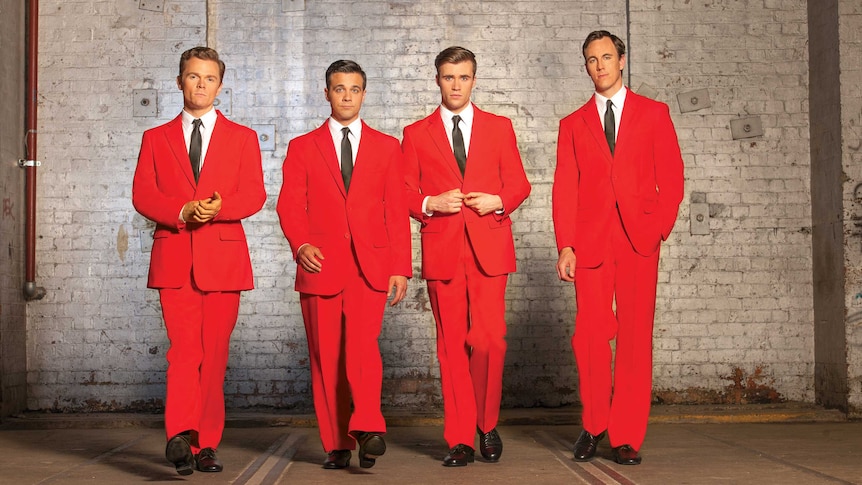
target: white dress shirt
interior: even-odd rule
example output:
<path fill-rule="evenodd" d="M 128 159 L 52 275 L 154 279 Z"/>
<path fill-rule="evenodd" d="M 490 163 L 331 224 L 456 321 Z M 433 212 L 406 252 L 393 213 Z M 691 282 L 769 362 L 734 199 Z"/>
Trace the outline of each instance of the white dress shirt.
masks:
<path fill-rule="evenodd" d="M 200 164 L 200 169 L 202 170 L 214 127 L 217 120 L 217 114 L 214 108 L 199 118 L 202 123 L 200 129 L 202 145 Z M 194 127 L 193 122 L 196 118 L 184 110 L 182 112 L 182 125 L 187 153 L 190 147 L 190 140 Z"/>
<path fill-rule="evenodd" d="M 608 99 L 612 101 L 613 105 L 612 109 L 615 117 L 615 124 L 614 131 L 615 135 L 614 140 L 618 139 L 619 129 L 621 119 L 625 100 L 627 92 L 627 88 L 624 86 L 617 92 L 611 98 L 607 98 L 595 92 L 595 100 L 601 124 L 604 130 L 604 116 L 607 106 Z"/>
<path fill-rule="evenodd" d="M 348 138 L 351 144 L 353 164 L 355 165 L 361 136 L 362 123 L 360 118 L 358 118 L 346 126 L 349 130 Z M 328 127 L 333 141 L 340 168 L 341 166 L 341 145 L 343 137 L 342 130 L 345 126 L 330 117 L 328 120 Z"/>

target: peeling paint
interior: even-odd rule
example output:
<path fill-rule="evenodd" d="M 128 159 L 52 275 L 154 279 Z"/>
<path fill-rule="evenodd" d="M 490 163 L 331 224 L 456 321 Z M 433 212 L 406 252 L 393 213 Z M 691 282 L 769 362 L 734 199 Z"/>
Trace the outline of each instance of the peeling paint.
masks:
<path fill-rule="evenodd" d="M 778 403 L 786 401 L 781 394 L 772 386 L 773 380 L 764 375 L 762 367 L 757 366 L 752 374 L 747 374 L 742 368 L 734 368 L 730 376 L 723 376 L 723 380 L 728 380 L 733 382 L 722 390 L 699 388 L 691 388 L 679 390 L 654 390 L 653 402 L 659 404 L 757 404 Z"/>
<path fill-rule="evenodd" d="M 124 262 L 125 260 L 125 256 L 129 246 L 128 239 L 129 237 L 124 225 L 120 225 L 117 235 L 117 249 L 120 260 Z"/>

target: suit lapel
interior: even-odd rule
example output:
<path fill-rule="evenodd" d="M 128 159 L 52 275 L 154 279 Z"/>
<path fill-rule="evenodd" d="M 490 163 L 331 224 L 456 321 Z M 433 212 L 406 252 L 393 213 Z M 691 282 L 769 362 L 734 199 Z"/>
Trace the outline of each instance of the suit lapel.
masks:
<path fill-rule="evenodd" d="M 315 131 L 314 141 L 321 156 L 322 162 L 330 173 L 338 187 L 342 195 L 346 198 L 347 194 L 344 184 L 339 164 L 332 137 L 329 131 L 327 119 L 322 126 Z"/>
<path fill-rule="evenodd" d="M 595 98 L 591 97 L 589 101 L 580 109 L 583 119 L 587 127 L 589 132 L 597 144 L 602 147 L 602 151 L 605 156 L 606 162 L 613 163 L 613 157 L 610 152 L 610 150 L 601 122 L 595 102 Z"/>
<path fill-rule="evenodd" d="M 375 139 L 376 135 L 375 131 L 362 121 L 361 137 L 351 178 L 351 187 L 357 186 L 361 186 L 362 182 L 357 183 L 357 181 L 362 179 L 366 172 L 374 171 L 370 165 L 376 162 L 376 158 L 372 156 L 365 156 L 368 150 L 366 147 L 376 147 Z"/>
<path fill-rule="evenodd" d="M 441 155 L 446 164 L 461 181 L 463 178 L 459 168 L 452 149 L 449 143 L 448 137 L 444 126 L 442 120 L 439 106 L 429 118 L 428 133 Z"/>
<path fill-rule="evenodd" d="M 629 127 L 633 126 L 637 126 L 637 119 L 642 111 L 638 109 L 639 105 L 641 101 L 641 97 L 637 95 L 630 90 L 628 90 L 624 104 L 622 116 L 619 127 L 615 149 L 615 156 L 619 157 L 621 149 L 625 153 L 628 140 L 634 136 L 630 131 Z"/>
<path fill-rule="evenodd" d="M 217 154 L 226 152 L 225 146 L 231 142 L 229 135 L 230 129 L 226 120 L 221 113 L 217 111 L 217 120 L 212 130 L 206 155 L 202 166 L 199 180 L 207 173 L 222 173 L 219 166 L 222 163 L 230 162 L 223 157 L 216 156 Z"/>
<path fill-rule="evenodd" d="M 191 167 L 190 158 L 185 143 L 182 127 L 182 113 L 167 124 L 165 134 L 169 146 L 174 156 L 175 160 L 180 166 L 181 171 L 185 174 L 187 180 L 193 187 L 196 185 Z"/>

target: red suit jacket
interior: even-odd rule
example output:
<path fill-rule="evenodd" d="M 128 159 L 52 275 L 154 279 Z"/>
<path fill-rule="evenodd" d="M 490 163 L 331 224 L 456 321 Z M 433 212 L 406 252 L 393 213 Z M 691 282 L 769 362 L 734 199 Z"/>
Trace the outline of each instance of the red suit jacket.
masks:
<path fill-rule="evenodd" d="M 277 205 L 281 227 L 291 247 L 295 260 L 301 244 L 309 243 L 319 248 L 324 256 L 323 269 L 318 273 L 310 273 L 298 266 L 295 287 L 298 292 L 319 295 L 335 295 L 344 288 L 346 276 L 340 269 L 348 258 L 352 258 L 351 238 L 361 271 L 370 286 L 379 291 L 388 291 L 389 277 L 393 275 L 412 277 L 412 258 L 410 228 L 403 185 L 400 145 L 396 139 L 371 128 L 363 122 L 360 143 L 350 183 L 350 193 L 346 193 L 332 138 L 326 121 L 321 127 L 290 142 L 283 170 L 285 176 Z"/>
<path fill-rule="evenodd" d="M 474 104 L 474 117 L 466 170 L 462 177 L 449 142 L 438 108 L 429 116 L 405 128 L 402 144 L 406 165 L 405 179 L 408 191 L 408 205 L 411 216 L 421 222 L 422 260 L 422 277 L 427 280 L 449 280 L 454 276 L 458 259 L 453 252 L 462 250 L 466 230 L 481 269 L 488 275 L 494 276 L 515 272 L 516 262 L 510 215 L 529 195 L 531 188 L 522 165 L 513 128 L 510 119 L 479 110 Z M 500 195 L 505 211 L 501 214 L 489 214 L 481 217 L 470 208 L 463 207 L 460 213 L 425 215 L 421 209 L 425 196 L 434 196 L 458 187 L 463 193 L 480 192 Z"/>
<path fill-rule="evenodd" d="M 180 288 L 194 266 L 194 282 L 202 291 L 237 291 L 253 289 L 253 274 L 246 239 L 241 220 L 259 211 L 266 199 L 258 140 L 255 131 L 230 121 L 219 112 L 197 186 L 195 182 L 183 136 L 181 115 L 166 124 L 147 130 L 144 134 L 133 184 L 133 204 L 138 212 L 156 223 L 148 282 L 149 288 Z M 213 221 L 203 224 L 183 223 L 179 220 L 181 208 L 189 201 L 208 198 L 217 190 L 223 199 L 222 208 Z"/>
<path fill-rule="evenodd" d="M 662 240 L 667 239 L 674 225 L 683 196 L 683 162 L 667 105 L 628 91 L 618 131 L 614 157 L 610 152 L 597 110 L 594 98 L 560 122 L 555 181 L 553 188 L 553 217 L 558 250 L 572 246 L 576 256 L 576 266 L 591 268 L 601 265 L 611 221 L 616 215 L 617 203 L 625 231 L 635 250 L 646 257 L 656 252 Z"/>

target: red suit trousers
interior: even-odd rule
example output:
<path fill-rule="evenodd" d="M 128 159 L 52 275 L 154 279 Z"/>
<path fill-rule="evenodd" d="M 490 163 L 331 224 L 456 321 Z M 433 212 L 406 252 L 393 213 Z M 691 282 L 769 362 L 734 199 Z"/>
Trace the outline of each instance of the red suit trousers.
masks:
<path fill-rule="evenodd" d="M 197 288 L 191 276 L 183 287 L 176 289 L 159 289 L 161 305 L 170 347 L 166 355 L 168 364 L 165 415 L 165 431 L 168 439 L 184 431 L 192 431 L 192 448 L 195 453 L 206 447 L 217 448 L 221 440 L 225 422 L 224 381 L 229 353 L 230 337 L 237 320 L 240 297 L 240 292 L 204 292 Z"/>
<path fill-rule="evenodd" d="M 450 448 L 458 444 L 474 445 L 477 428 L 485 433 L 497 426 L 502 390 L 502 380 L 506 349 L 505 294 L 508 275 L 489 276 L 483 273 L 475 258 L 472 246 L 466 236 L 455 276 L 452 280 L 429 280 L 427 284 L 437 332 L 437 352 L 441 375 L 441 384 L 444 403 L 444 437 Z"/>
<path fill-rule="evenodd" d="M 650 408 L 652 381 L 652 336 L 654 320 L 659 251 L 649 256 L 643 256 L 635 252 L 623 228 L 619 217 L 615 217 L 606 246 L 606 254 L 602 264 L 595 268 L 576 268 L 575 281 L 577 313 L 572 344 L 578 369 L 584 428 L 594 436 L 606 430 L 613 447 L 628 444 L 638 451 L 644 440 Z M 611 342 L 616 338 L 615 351 L 611 347 Z"/>
<path fill-rule="evenodd" d="M 350 434 L 356 432 L 370 432 L 385 433 L 386 427 L 381 409 L 382 376 L 383 368 L 378 342 L 386 300 L 386 293 L 372 288 L 366 282 L 354 260 L 349 259 L 354 263 L 334 270 L 349 273 L 344 290 L 336 295 L 325 296 L 300 293 L 300 302 L 304 320 L 309 351 L 314 405 L 324 451 L 355 449 L 356 443 Z M 354 410 L 351 416 L 351 398 Z"/>

